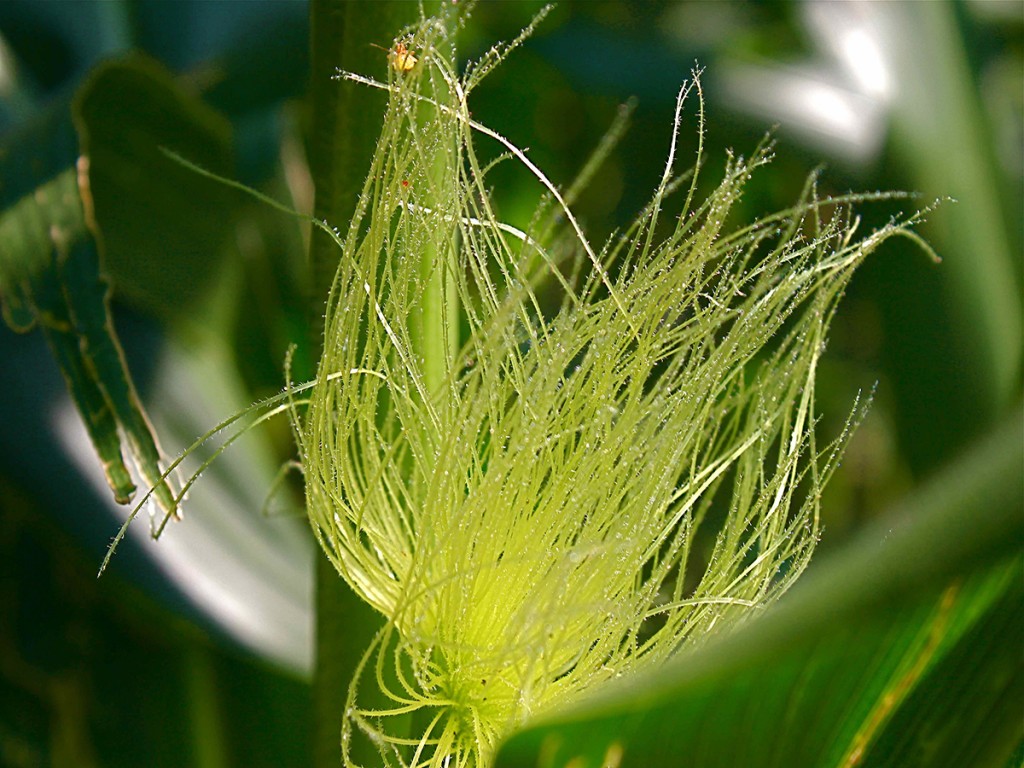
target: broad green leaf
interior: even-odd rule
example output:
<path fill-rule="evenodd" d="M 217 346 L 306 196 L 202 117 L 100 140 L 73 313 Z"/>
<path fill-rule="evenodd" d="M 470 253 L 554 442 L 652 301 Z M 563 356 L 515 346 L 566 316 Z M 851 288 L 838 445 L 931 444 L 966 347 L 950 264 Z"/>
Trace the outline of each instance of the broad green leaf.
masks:
<path fill-rule="evenodd" d="M 231 190 L 182 166 L 163 150 L 169 150 L 219 175 L 231 176 L 230 128 L 226 120 L 184 89 L 157 62 L 137 55 L 99 65 L 80 88 L 72 108 L 84 155 L 89 157 L 88 173 L 96 220 L 101 233 L 105 268 L 119 294 L 167 317 L 179 317 L 204 296 L 217 272 L 226 237 L 231 231 Z"/>
<path fill-rule="evenodd" d="M 731 634 L 685 652 L 658 675 L 632 680 L 577 709 L 530 728 L 507 740 L 496 761 L 498 768 L 616 768 L 630 766 L 976 766 L 1003 766 L 1023 736 L 1020 714 L 1024 694 L 1022 546 L 1024 542 L 1024 501 L 1021 497 L 1022 419 L 1019 410 L 1006 428 L 964 458 L 847 549 L 819 567 L 776 608 Z"/>

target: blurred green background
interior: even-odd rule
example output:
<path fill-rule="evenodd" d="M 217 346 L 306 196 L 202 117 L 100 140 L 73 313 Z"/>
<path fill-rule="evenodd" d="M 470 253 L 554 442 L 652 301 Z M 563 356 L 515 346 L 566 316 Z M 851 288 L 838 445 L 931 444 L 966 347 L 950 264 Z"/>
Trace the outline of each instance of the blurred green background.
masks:
<path fill-rule="evenodd" d="M 630 221 L 661 177 L 677 88 L 700 66 L 706 104 L 705 185 L 713 184 L 729 148 L 745 155 L 775 126 L 776 160 L 752 180 L 741 206 L 745 221 L 794 201 L 810 171 L 824 163 L 821 192 L 909 190 L 921 198 L 863 206 L 865 231 L 899 212 L 943 200 L 920 231 L 943 260 L 933 264 L 910 241 L 889 246 L 856 276 L 837 319 L 818 385 L 822 434 L 836 434 L 858 393 L 874 393 L 873 404 L 826 496 L 822 552 L 832 549 L 1016 410 L 1021 391 L 1021 305 L 1024 192 L 1024 6 L 1014 0 L 938 3 L 634 2 L 561 2 L 530 40 L 474 94 L 473 115 L 517 143 L 559 184 L 569 184 L 624 102 L 635 98 L 632 126 L 576 205 L 595 242 Z M 313 302 L 306 266 L 307 230 L 290 218 L 186 171 L 155 149 L 161 145 L 307 212 L 313 209 L 309 168 L 310 84 L 334 73 L 309 71 L 309 7 L 303 1 L 103 0 L 95 2 L 4 0 L 0 5 L 0 194 L 7 211 L 71 168 L 85 148 L 93 159 L 92 189 L 103 247 L 67 257 L 89 276 L 102 252 L 114 324 L 127 364 L 166 455 L 175 455 L 201 433 L 248 402 L 280 391 L 287 345 L 297 342 L 295 376 L 308 376 L 316 362 L 305 331 Z M 312 761 L 313 549 L 301 518 L 301 489 L 274 479 L 293 453 L 286 423 L 276 423 L 245 438 L 193 489 L 183 519 L 153 546 L 140 519 L 101 580 L 94 578 L 107 544 L 125 516 L 113 503 L 43 332 L 19 333 L 0 324 L 0 766 L 303 766 Z M 461 54 L 470 59 L 517 33 L 542 5 L 534 2 L 480 2 L 461 38 Z M 499 215 L 524 226 L 539 192 L 508 163 L 492 175 Z M 696 103 L 690 103 L 680 138 L 681 167 L 697 156 Z M 17 289 L 1 291 L 6 319 L 18 326 Z M 11 240 L 0 240 L 3 264 L 16 259 Z M 354 4 L 360 15 L 381 11 L 369 2 Z M 375 76 L 383 78 L 387 59 L 379 52 Z M 37 292 L 42 326 L 50 319 Z"/>

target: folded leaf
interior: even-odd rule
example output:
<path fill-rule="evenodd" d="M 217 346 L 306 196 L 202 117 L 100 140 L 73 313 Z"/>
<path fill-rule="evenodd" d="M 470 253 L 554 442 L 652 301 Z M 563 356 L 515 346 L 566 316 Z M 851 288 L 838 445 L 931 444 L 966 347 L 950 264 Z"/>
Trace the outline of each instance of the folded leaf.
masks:
<path fill-rule="evenodd" d="M 88 229 L 80 191 L 86 188 L 84 174 L 67 171 L 0 215 L 0 299 L 3 303 L 5 321 L 14 329 L 23 332 L 40 325 L 96 449 L 115 500 L 128 504 L 136 489 L 123 455 L 127 452 L 147 483 L 157 486 L 157 500 L 172 509 L 174 495 L 166 482 L 160 482 L 159 452 L 127 370 L 109 314 L 106 283 L 101 276 L 97 249 Z"/>

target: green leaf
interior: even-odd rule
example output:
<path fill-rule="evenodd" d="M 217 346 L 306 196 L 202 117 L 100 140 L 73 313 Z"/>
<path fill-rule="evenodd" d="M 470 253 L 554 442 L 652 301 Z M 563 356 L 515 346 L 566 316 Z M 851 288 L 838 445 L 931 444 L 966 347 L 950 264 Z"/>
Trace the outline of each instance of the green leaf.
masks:
<path fill-rule="evenodd" d="M 40 325 L 91 437 L 116 501 L 128 504 L 137 488 L 123 456 L 128 455 L 166 513 L 175 508 L 173 491 L 161 477 L 159 450 L 129 374 L 111 320 L 97 243 L 102 246 L 105 266 L 113 265 L 119 289 L 147 297 L 148 306 L 179 313 L 198 297 L 209 282 L 229 221 L 226 190 L 180 166 L 159 150 L 166 145 L 215 170 L 228 170 L 228 125 L 181 90 L 158 65 L 143 58 L 100 65 L 77 95 L 74 112 L 85 155 L 77 165 L 36 189 L 0 215 L 0 298 L 6 323 L 21 332 Z"/>
<path fill-rule="evenodd" d="M 98 454 L 113 495 L 119 503 L 129 503 L 136 488 L 123 457 L 127 451 L 147 482 L 159 487 L 156 496 L 161 504 L 170 506 L 173 496 L 167 484 L 160 482 L 159 453 L 125 365 L 121 349 L 109 317 L 106 283 L 101 278 L 97 251 L 87 228 L 76 172 L 70 169 L 0 215 L 0 297 L 4 304 L 4 318 L 13 329 L 23 332 L 40 325 Z"/>
<path fill-rule="evenodd" d="M 52 276 L 57 267 L 55 250 L 58 239 L 65 246 L 86 236 L 87 232 L 74 171 L 68 170 L 15 203 L 0 216 L 0 296 L 5 321 L 15 331 L 26 332 L 35 326 L 40 310 L 33 296 L 34 288 Z"/>
<path fill-rule="evenodd" d="M 663 765 L 714 766 L 1003 766 L 1022 738 L 1019 703 L 1024 697 L 1024 670 L 1020 650 L 1024 634 L 1022 556 L 1024 545 L 1024 501 L 1020 481 L 1024 442 L 1020 410 L 1007 427 L 967 455 L 848 548 L 814 570 L 776 608 L 733 633 L 687 651 L 654 676 L 633 679 L 582 706 L 527 729 L 508 740 L 498 755 L 497 767 L 590 768 Z"/>
<path fill-rule="evenodd" d="M 102 64 L 93 71 L 76 96 L 72 111 L 84 155 L 89 157 L 88 175 L 97 224 L 101 233 L 105 267 L 120 295 L 168 317 L 180 317 L 201 299 L 215 277 L 232 223 L 231 190 L 188 169 L 161 150 L 171 151 L 221 176 L 232 176 L 229 125 L 225 119 L 177 84 L 161 65 L 140 55 Z"/>
<path fill-rule="evenodd" d="M 1000 170 L 993 154 L 974 77 L 965 44 L 969 35 L 958 27 L 958 15 L 952 5 L 940 3 L 891 4 L 878 21 L 886 27 L 907 30 L 892 56 L 894 82 L 899 82 L 902 97 L 893 101 L 894 143 L 913 178 L 913 187 L 926 195 L 946 195 L 958 200 L 930 224 L 945 264 L 938 273 L 945 282 L 946 308 L 955 321 L 955 341 L 964 374 L 980 394 L 981 403 L 969 404 L 990 420 L 1010 406 L 1019 389 L 1022 346 L 1022 311 L 1019 263 L 1000 209 Z"/>

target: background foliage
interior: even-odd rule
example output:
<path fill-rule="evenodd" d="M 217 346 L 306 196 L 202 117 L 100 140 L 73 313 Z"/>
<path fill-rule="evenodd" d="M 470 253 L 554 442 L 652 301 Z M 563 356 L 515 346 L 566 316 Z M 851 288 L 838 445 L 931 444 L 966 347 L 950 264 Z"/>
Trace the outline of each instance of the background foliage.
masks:
<path fill-rule="evenodd" d="M 128 494 L 127 471 L 153 459 L 137 404 L 145 404 L 165 453 L 172 455 L 238 407 L 280 389 L 286 346 L 297 342 L 296 377 L 313 370 L 323 275 L 307 266 L 308 233 L 292 220 L 184 170 L 158 151 L 161 145 L 309 211 L 314 177 L 340 156 L 348 163 L 326 208 L 341 218 L 373 118 L 373 97 L 353 105 L 320 64 L 341 55 L 381 76 L 391 36 L 414 5 L 318 3 L 288 2 L 7 2 L 0 5 L 0 290 L 5 320 L 0 335 L 0 765 L 299 765 L 332 764 L 332 683 L 322 664 L 312 687 L 313 557 L 293 488 L 267 494 L 292 449 L 285 424 L 274 425 L 238 444 L 191 495 L 187 516 L 155 548 L 130 537 L 103 580 L 93 579 L 106 545 L 122 519 L 67 393 L 92 420 L 113 486 Z M 533 765 L 538 747 L 558 766 L 586 739 L 598 766 L 617 742 L 638 766 L 671 758 L 632 748 L 693 730 L 692 756 L 702 765 L 749 763 L 729 728 L 717 733 L 707 723 L 761 722 L 783 711 L 801 712 L 794 689 L 815 703 L 859 682 L 848 670 L 874 669 L 878 685 L 910 703 L 895 714 L 868 706 L 859 716 L 874 746 L 860 764 L 930 764 L 912 735 L 931 722 L 958 723 L 947 738 L 979 749 L 947 758 L 1002 765 L 1018 740 L 1022 698 L 1020 310 L 1024 196 L 1024 10 L 1011 1 L 929 5 L 886 53 L 893 90 L 857 103 L 878 113 L 873 138 L 857 151 L 794 114 L 768 113 L 743 87 L 767 75 L 776 89 L 807 72 L 820 82 L 842 81 L 842 62 L 807 8 L 772 3 L 564 3 L 478 93 L 473 116 L 519 143 L 555 181 L 569 182 L 624 100 L 637 97 L 633 126 L 577 207 L 596 238 L 631 219 L 661 174 L 676 89 L 696 60 L 706 68 L 710 177 L 729 146 L 748 154 L 772 122 L 779 122 L 777 160 L 749 186 L 740 215 L 748 219 L 792 202 L 810 169 L 826 161 L 825 191 L 908 189 L 959 200 L 941 205 L 923 233 L 943 258 L 941 266 L 892 245 L 856 277 L 837 319 L 819 387 L 823 431 L 835 433 L 857 391 L 875 389 L 874 404 L 828 494 L 822 551 L 805 587 L 761 626 L 693 652 L 704 657 L 652 686 L 639 684 L 510 743 L 503 765 Z M 538 4 L 481 3 L 462 39 L 468 58 L 517 33 Z M 765 764 L 817 764 L 807 732 L 827 739 L 827 726 L 801 720 L 800 728 L 747 734 Z M 330 641 L 340 680 L 372 617 L 352 609 L 321 613 L 320 639 Z M 534 189 L 500 168 L 494 190 L 501 213 L 514 223 L 531 212 Z M 90 154 L 89 186 L 99 237 L 76 194 L 76 158 Z M 696 133 L 683 129 L 680 155 L 695 155 Z M 865 226 L 884 222 L 891 209 L 866 210 Z M 900 31 L 900 16 L 882 14 L 882 29 Z M 793 665 L 823 647 L 814 670 Z M 849 751 L 829 756 L 833 764 L 852 764 Z M 857 733 L 836 736 L 833 742 L 856 746 Z M 336 608 L 345 596 L 319 594 Z M 110 323 L 102 297 L 110 285 Z M 325 123 L 325 98 L 336 111 Z"/>

